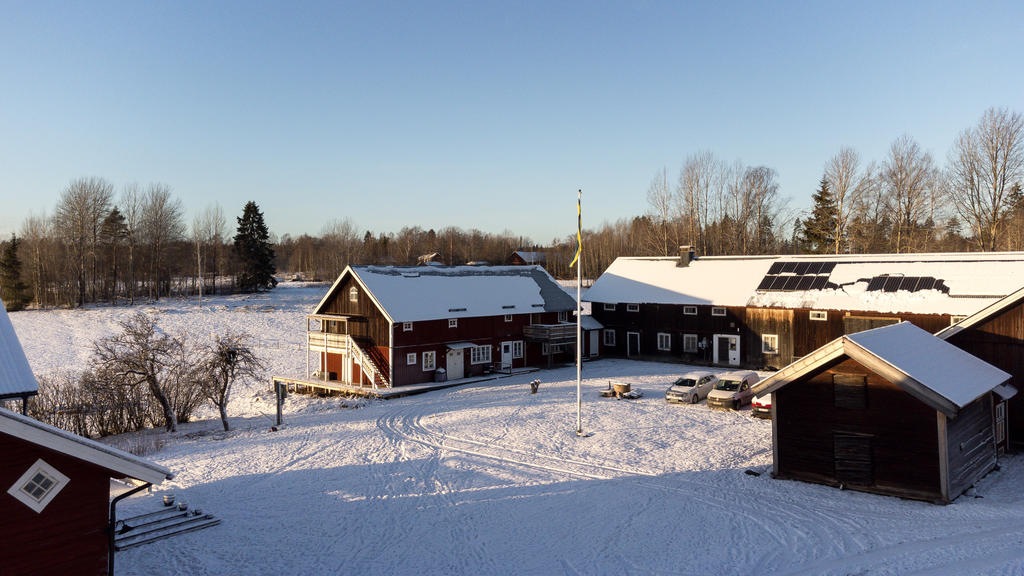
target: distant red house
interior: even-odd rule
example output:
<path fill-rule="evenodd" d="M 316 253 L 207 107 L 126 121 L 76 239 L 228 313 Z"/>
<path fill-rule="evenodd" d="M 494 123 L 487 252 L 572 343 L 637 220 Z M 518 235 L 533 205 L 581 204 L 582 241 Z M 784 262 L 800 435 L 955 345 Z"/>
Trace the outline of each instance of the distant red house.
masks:
<path fill-rule="evenodd" d="M 541 266 L 499 266 L 417 267 L 359 266 L 346 268 L 307 319 L 307 365 L 318 379 L 362 386 L 399 386 L 478 375 L 488 371 L 546 364 L 559 355 L 570 360 L 574 357 L 575 324 L 569 322 L 576 303 Z"/>
<path fill-rule="evenodd" d="M 523 266 L 536 265 L 546 265 L 546 252 L 530 251 L 514 251 L 510 258 L 510 263 L 513 265 Z"/>

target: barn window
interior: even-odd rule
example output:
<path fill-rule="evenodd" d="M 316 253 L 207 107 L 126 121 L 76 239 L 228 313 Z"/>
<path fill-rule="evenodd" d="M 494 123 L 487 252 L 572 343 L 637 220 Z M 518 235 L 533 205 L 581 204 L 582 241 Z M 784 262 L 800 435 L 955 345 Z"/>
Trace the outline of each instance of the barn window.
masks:
<path fill-rule="evenodd" d="M 714 316 L 726 316 L 726 308 L 724 307 L 712 307 L 711 311 L 711 315 Z"/>
<path fill-rule="evenodd" d="M 639 312 L 639 304 L 631 303 L 632 304 L 627 304 L 627 312 Z"/>
<path fill-rule="evenodd" d="M 608 311 L 613 311 L 616 309 L 616 305 L 613 303 L 604 303 L 603 306 L 603 310 Z"/>
<path fill-rule="evenodd" d="M 451 328 L 457 328 L 458 326 L 458 319 L 448 319 L 448 327 Z"/>
<path fill-rule="evenodd" d="M 491 346 L 487 345 L 488 346 L 479 346 L 471 348 L 471 364 L 482 364 L 491 362 Z"/>
<path fill-rule="evenodd" d="M 436 352 L 432 351 L 426 351 L 422 353 L 422 369 L 425 371 L 434 370 L 436 367 Z"/>
<path fill-rule="evenodd" d="M 862 409 L 866 408 L 867 402 L 867 389 L 866 376 L 857 374 L 833 374 L 834 402 L 834 406 L 838 408 L 857 409 Z"/>
<path fill-rule="evenodd" d="M 686 353 L 696 353 L 698 350 L 698 342 L 696 334 L 683 334 L 683 351 Z"/>
<path fill-rule="evenodd" d="M 411 322 L 404 322 L 403 325 L 403 331 L 407 332 L 409 331 L 413 331 L 413 323 Z"/>
<path fill-rule="evenodd" d="M 504 322 L 512 322 L 513 320 L 513 315 L 511 314 L 505 314 L 504 317 Z"/>
<path fill-rule="evenodd" d="M 9 488 L 8 493 L 38 513 L 44 509 L 69 482 L 69 478 L 41 459 L 39 459 Z"/>
<path fill-rule="evenodd" d="M 763 334 L 761 338 L 762 340 L 762 354 L 778 354 L 778 335 L 772 334 Z"/>
<path fill-rule="evenodd" d="M 697 307 L 695 306 L 684 306 L 683 309 L 683 314 L 686 315 L 697 315 Z"/>
<path fill-rule="evenodd" d="M 812 310 L 809 315 L 810 320 L 815 321 L 827 321 L 827 311 L 816 311 Z"/>
<path fill-rule="evenodd" d="M 968 316 L 960 315 L 951 315 L 950 318 L 950 325 L 954 325 L 966 319 L 967 317 Z"/>
<path fill-rule="evenodd" d="M 603 332 L 603 344 L 606 346 L 616 346 L 616 334 L 614 329 L 605 329 Z"/>
<path fill-rule="evenodd" d="M 658 350 L 663 351 L 671 351 L 671 335 L 667 333 L 657 333 L 657 344 Z"/>
<path fill-rule="evenodd" d="M 349 293 L 349 301 L 352 302 L 358 302 L 358 291 L 357 287 L 354 286 L 350 288 Z"/>
<path fill-rule="evenodd" d="M 407 365 L 415 365 L 417 362 L 416 353 L 407 353 Z"/>
<path fill-rule="evenodd" d="M 523 341 L 512 341 L 512 352 L 513 358 L 519 359 L 523 357 Z"/>

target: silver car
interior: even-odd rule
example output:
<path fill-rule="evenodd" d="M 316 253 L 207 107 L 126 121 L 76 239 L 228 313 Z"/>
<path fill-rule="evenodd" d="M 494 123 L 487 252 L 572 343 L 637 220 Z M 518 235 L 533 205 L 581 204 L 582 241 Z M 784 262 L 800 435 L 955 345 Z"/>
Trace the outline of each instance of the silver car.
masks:
<path fill-rule="evenodd" d="M 720 408 L 737 410 L 750 402 L 753 395 L 752 388 L 760 379 L 756 373 L 751 371 L 735 371 L 719 375 L 719 382 L 709 394 L 707 403 L 710 408 Z"/>
<path fill-rule="evenodd" d="M 676 380 L 666 392 L 665 397 L 666 401 L 676 403 L 688 403 L 695 404 L 706 397 L 718 381 L 718 377 L 713 373 L 706 371 L 694 371 L 685 374 Z"/>

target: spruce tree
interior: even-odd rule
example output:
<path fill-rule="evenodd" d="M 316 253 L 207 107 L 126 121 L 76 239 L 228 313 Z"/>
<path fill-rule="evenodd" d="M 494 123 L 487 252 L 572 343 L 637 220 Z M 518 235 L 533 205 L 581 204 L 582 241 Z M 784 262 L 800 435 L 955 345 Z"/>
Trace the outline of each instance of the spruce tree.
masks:
<path fill-rule="evenodd" d="M 0 259 L 0 298 L 10 312 L 24 309 L 31 300 L 31 295 L 27 285 L 21 279 L 21 263 L 17 254 L 20 240 L 12 233 L 11 240 L 4 245 Z"/>
<path fill-rule="evenodd" d="M 808 253 L 822 254 L 830 252 L 834 248 L 835 238 L 835 223 L 838 216 L 838 211 L 835 200 L 830 191 L 827 180 L 823 177 L 820 183 L 818 191 L 814 195 L 814 206 L 811 216 L 803 221 L 801 235 L 801 249 Z"/>
<path fill-rule="evenodd" d="M 262 214 L 255 202 L 251 201 L 245 205 L 242 216 L 237 218 L 238 226 L 234 242 L 234 248 L 239 260 L 238 285 L 242 292 L 251 292 L 273 288 L 277 282 L 275 278 L 274 251 L 269 241 L 269 233 Z"/>

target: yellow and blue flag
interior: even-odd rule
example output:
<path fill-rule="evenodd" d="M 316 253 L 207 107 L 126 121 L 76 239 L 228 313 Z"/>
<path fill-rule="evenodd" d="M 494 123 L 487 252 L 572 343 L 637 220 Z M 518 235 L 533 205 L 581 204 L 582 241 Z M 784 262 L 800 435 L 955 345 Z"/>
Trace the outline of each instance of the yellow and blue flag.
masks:
<path fill-rule="evenodd" d="M 569 266 L 572 267 L 578 262 L 582 248 L 582 240 L 581 233 L 582 229 L 581 218 L 581 188 L 578 192 L 577 212 L 578 218 L 577 239 L 578 245 L 574 257 Z"/>

